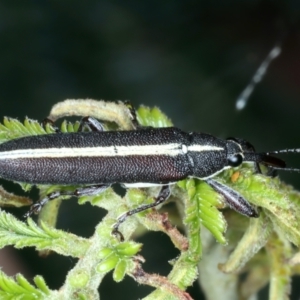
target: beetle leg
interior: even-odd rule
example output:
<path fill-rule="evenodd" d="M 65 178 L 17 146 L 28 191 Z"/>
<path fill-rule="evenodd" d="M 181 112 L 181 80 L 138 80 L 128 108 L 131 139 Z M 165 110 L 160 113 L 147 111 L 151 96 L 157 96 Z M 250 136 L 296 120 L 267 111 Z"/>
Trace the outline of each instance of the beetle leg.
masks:
<path fill-rule="evenodd" d="M 98 132 L 103 131 L 105 131 L 103 124 L 96 119 L 92 117 L 86 116 L 88 117 L 83 117 L 80 122 L 80 127 L 79 125 L 78 131 L 84 131 L 85 127 L 86 128 L 90 131 Z"/>
<path fill-rule="evenodd" d="M 77 196 L 75 197 L 83 196 L 96 195 L 101 193 L 107 189 L 111 185 L 109 184 L 98 184 L 100 185 L 95 185 L 74 189 L 76 190 L 70 191 L 57 191 L 50 193 L 44 198 L 37 202 L 32 205 L 29 210 L 24 216 L 24 218 L 28 218 L 30 216 L 34 213 L 36 214 L 39 213 L 42 208 L 47 202 L 55 199 L 61 196 Z"/>
<path fill-rule="evenodd" d="M 124 103 L 128 109 L 130 113 L 130 116 L 132 124 L 134 128 L 134 129 L 138 129 L 142 127 L 138 122 L 135 108 L 133 106 L 130 101 L 126 100 L 125 102 L 124 100 Z"/>
<path fill-rule="evenodd" d="M 83 131 L 87 128 L 90 131 L 98 132 L 101 131 L 105 131 L 103 124 L 94 118 L 92 117 L 86 116 L 88 117 L 83 117 L 80 122 L 79 129 L 78 127 L 78 132 L 82 132 Z M 45 118 L 42 123 L 44 127 L 48 124 L 50 124 L 54 129 L 56 133 L 60 133 L 61 132 L 59 128 L 56 126 L 54 121 L 49 118 Z"/>
<path fill-rule="evenodd" d="M 255 208 L 241 195 L 237 192 L 229 187 L 215 180 L 211 179 L 206 179 L 205 182 L 212 187 L 215 191 L 219 193 L 224 197 L 225 201 L 228 205 L 231 208 L 239 213 L 248 217 L 258 217 L 259 215 Z"/>
<path fill-rule="evenodd" d="M 51 125 L 54 129 L 56 133 L 60 133 L 61 132 L 59 128 L 56 126 L 54 121 L 49 118 L 45 118 L 42 123 L 43 127 L 46 127 L 47 124 Z"/>
<path fill-rule="evenodd" d="M 157 197 L 155 198 L 155 202 L 154 202 L 150 204 L 142 205 L 136 208 L 126 212 L 119 217 L 118 216 L 117 222 L 113 225 L 113 229 L 111 233 L 112 235 L 117 236 L 118 236 L 120 241 L 124 241 L 124 237 L 122 233 L 118 230 L 119 227 L 128 217 L 140 212 L 156 206 L 164 202 L 169 198 L 170 194 L 170 186 L 168 185 L 164 185 L 161 189 Z"/>

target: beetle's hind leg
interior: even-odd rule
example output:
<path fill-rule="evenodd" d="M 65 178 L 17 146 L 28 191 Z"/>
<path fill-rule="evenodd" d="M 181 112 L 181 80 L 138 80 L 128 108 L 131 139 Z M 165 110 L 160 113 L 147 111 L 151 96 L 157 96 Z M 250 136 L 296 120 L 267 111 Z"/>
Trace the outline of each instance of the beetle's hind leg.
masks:
<path fill-rule="evenodd" d="M 32 205 L 29 210 L 24 216 L 24 218 L 27 218 L 33 214 L 35 214 L 39 213 L 43 206 L 48 202 L 52 200 L 56 199 L 61 196 L 74 196 L 78 197 L 83 196 L 88 196 L 100 194 L 110 187 L 110 184 L 97 184 L 99 185 L 95 185 L 74 189 L 76 190 L 70 191 L 57 191 L 50 193 L 44 198 L 37 202 Z"/>
<path fill-rule="evenodd" d="M 128 217 L 140 212 L 156 206 L 164 202 L 169 198 L 170 194 L 170 185 L 166 185 L 161 188 L 161 189 L 158 195 L 155 199 L 155 202 L 148 204 L 142 205 L 132 210 L 126 212 L 119 217 L 118 217 L 117 221 L 113 226 L 112 235 L 116 236 L 118 237 L 120 241 L 124 241 L 124 237 L 122 233 L 118 230 L 119 227 Z"/>

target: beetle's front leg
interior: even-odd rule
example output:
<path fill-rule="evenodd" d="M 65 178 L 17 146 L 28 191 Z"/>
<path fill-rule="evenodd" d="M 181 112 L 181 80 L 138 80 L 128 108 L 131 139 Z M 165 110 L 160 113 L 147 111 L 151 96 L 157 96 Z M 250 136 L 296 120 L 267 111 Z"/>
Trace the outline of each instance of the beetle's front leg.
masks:
<path fill-rule="evenodd" d="M 169 197 L 171 192 L 170 191 L 170 185 L 166 185 L 161 188 L 161 189 L 158 195 L 155 199 L 155 202 L 148 204 L 142 205 L 136 208 L 126 212 L 119 217 L 118 217 L 117 221 L 113 226 L 112 235 L 117 236 L 118 236 L 120 241 L 124 241 L 124 237 L 122 233 L 118 230 L 119 227 L 128 217 L 140 212 L 156 206 L 166 201 Z"/>
<path fill-rule="evenodd" d="M 49 194 L 44 198 L 37 202 L 31 206 L 29 211 L 23 217 L 27 218 L 33 214 L 34 212 L 35 214 L 39 213 L 43 206 L 49 201 L 56 199 L 61 196 L 77 196 L 75 197 L 85 196 L 96 195 L 101 193 L 111 186 L 109 185 L 111 184 L 98 184 L 100 185 L 95 185 L 74 189 L 76 190 L 70 191 L 56 191 Z"/>
<path fill-rule="evenodd" d="M 259 215 L 255 208 L 241 195 L 237 192 L 229 187 L 215 180 L 211 179 L 206 179 L 205 182 L 212 187 L 215 191 L 219 193 L 224 197 L 225 201 L 228 205 L 231 208 L 239 213 L 248 217 L 258 217 Z"/>

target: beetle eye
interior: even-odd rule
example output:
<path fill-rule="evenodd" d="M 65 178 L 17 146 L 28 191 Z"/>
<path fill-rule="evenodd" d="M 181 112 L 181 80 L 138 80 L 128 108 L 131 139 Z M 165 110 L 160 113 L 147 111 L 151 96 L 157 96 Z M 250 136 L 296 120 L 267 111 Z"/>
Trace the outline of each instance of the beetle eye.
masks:
<path fill-rule="evenodd" d="M 228 157 L 228 164 L 232 167 L 236 167 L 240 165 L 243 161 L 243 156 L 240 154 L 235 154 Z"/>

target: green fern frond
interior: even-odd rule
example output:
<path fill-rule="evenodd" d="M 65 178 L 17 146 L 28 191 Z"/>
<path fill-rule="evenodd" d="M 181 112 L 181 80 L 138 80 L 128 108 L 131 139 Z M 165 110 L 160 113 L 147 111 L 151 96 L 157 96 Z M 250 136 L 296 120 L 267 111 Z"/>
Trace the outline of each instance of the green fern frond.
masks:
<path fill-rule="evenodd" d="M 15 279 L 6 275 L 4 272 L 0 271 L 0 299 L 8 300 L 19 299 L 23 300 L 44 299 L 50 294 L 50 291 L 46 284 L 44 280 L 41 276 L 36 276 L 34 279 L 36 286 L 29 283 L 25 277 L 20 274 L 16 275 Z"/>
<path fill-rule="evenodd" d="M 278 177 L 274 178 L 262 175 L 263 174 L 253 174 L 253 169 L 250 167 L 244 166 L 236 170 L 229 170 L 224 172 L 223 176 L 218 177 L 218 180 L 238 191 L 250 202 L 255 205 L 262 208 L 268 217 L 275 230 L 287 237 L 289 241 L 298 246 L 300 245 L 300 197 L 300 193 L 296 191 L 290 186 L 281 181 Z M 235 172 L 239 172 L 238 178 L 232 183 L 232 176 Z"/>
<path fill-rule="evenodd" d="M 40 227 L 30 219 L 28 219 L 28 225 L 18 220 L 10 214 L 0 211 L 0 249 L 8 245 L 13 245 L 17 248 L 21 248 L 31 246 L 36 247 L 37 250 L 52 250 L 63 255 L 78 257 L 84 254 L 86 250 L 90 245 L 88 240 L 76 236 L 56 229 L 52 227 L 48 227 L 42 222 Z"/>
<path fill-rule="evenodd" d="M 157 107 L 151 108 L 144 106 L 140 106 L 137 111 L 137 118 L 140 125 L 145 126 L 149 126 L 158 128 L 163 127 L 168 127 L 173 126 L 171 120 L 158 108 Z"/>
<path fill-rule="evenodd" d="M 219 209 L 224 206 L 223 201 L 219 194 L 214 191 L 209 185 L 202 181 L 190 179 L 178 182 L 178 186 L 184 189 L 188 195 L 186 202 L 185 217 L 184 222 L 186 226 L 189 226 L 194 229 L 190 232 L 195 232 L 195 239 L 192 244 L 196 243 L 194 244 L 197 249 L 200 245 L 196 246 L 201 241 L 197 241 L 198 239 L 196 232 L 200 232 L 201 224 L 207 228 L 214 236 L 220 244 L 226 244 L 226 240 L 224 235 L 227 228 L 227 224 L 222 213 Z"/>
<path fill-rule="evenodd" d="M 78 129 L 80 125 L 80 123 L 81 122 L 77 121 L 74 123 L 72 123 L 68 121 L 64 120 L 62 123 L 60 128 L 61 132 L 65 133 L 72 132 L 77 132 Z"/>
<path fill-rule="evenodd" d="M 54 129 L 50 126 L 46 126 L 46 130 L 38 121 L 26 118 L 23 123 L 22 123 L 16 119 L 5 117 L 4 116 L 3 124 L 0 123 L 0 143 L 2 143 L 9 140 L 32 135 L 37 135 L 51 133 L 55 133 Z"/>

